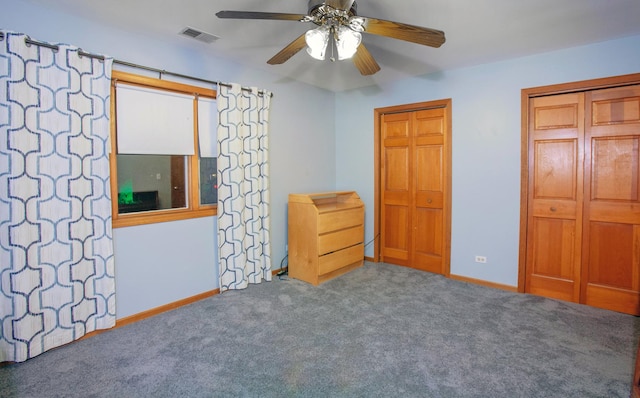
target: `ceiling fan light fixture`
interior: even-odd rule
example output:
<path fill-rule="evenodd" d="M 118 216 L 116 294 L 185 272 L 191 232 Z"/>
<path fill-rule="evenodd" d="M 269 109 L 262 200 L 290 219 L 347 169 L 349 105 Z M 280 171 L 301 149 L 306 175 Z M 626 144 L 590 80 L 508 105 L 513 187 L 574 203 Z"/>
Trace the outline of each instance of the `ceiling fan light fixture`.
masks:
<path fill-rule="evenodd" d="M 445 33 L 439 30 L 374 18 L 358 16 L 356 2 L 361 0 L 308 0 L 308 14 L 279 13 L 252 11 L 220 11 L 216 13 L 217 17 L 226 19 L 273 20 L 293 21 L 316 24 L 318 28 L 306 32 L 298 37 L 266 62 L 270 65 L 276 65 L 284 63 L 304 48 L 311 57 L 324 61 L 327 50 L 331 45 L 330 61 L 352 58 L 354 64 L 363 76 L 372 75 L 379 71 L 380 67 L 362 41 L 361 33 L 382 36 L 436 48 L 445 43 Z M 335 57 L 334 49 L 338 53 Z"/>
<path fill-rule="evenodd" d="M 329 27 L 325 26 L 321 26 L 321 27 L 307 31 L 305 35 L 305 40 L 308 47 L 307 50 L 308 54 L 312 57 L 319 60 L 324 60 L 329 39 L 330 31 Z"/>
<path fill-rule="evenodd" d="M 361 43 L 362 37 L 361 33 L 355 31 L 346 26 L 339 26 L 338 31 L 336 45 L 339 60 L 349 59 L 355 54 L 358 48 Z"/>

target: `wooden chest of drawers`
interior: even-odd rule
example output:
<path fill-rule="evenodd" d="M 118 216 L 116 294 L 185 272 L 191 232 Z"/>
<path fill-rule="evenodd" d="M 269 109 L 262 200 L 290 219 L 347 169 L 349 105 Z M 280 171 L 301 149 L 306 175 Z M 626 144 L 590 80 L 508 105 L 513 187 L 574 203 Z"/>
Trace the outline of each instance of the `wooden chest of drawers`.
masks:
<path fill-rule="evenodd" d="M 354 191 L 342 191 L 310 194 L 290 194 L 288 204 L 288 249 L 289 275 L 293 278 L 305 281 L 315 285 L 343 274 L 363 264 L 364 258 L 364 204 Z"/>

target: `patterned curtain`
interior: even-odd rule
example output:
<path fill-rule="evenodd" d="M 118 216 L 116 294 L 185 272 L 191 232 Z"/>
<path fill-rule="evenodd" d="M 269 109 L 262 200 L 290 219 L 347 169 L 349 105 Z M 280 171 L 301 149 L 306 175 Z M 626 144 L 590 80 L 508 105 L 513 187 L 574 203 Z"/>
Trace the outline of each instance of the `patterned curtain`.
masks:
<path fill-rule="evenodd" d="M 22 362 L 55 347 L 71 342 L 90 332 L 111 327 L 115 324 L 115 294 L 108 151 L 109 139 L 110 83 L 112 59 L 99 60 L 80 55 L 78 48 L 60 44 L 56 50 L 42 46 L 27 44 L 25 35 L 3 31 L 0 35 L 0 198 L 0 361 Z"/>
<path fill-rule="evenodd" d="M 218 136 L 218 236 L 220 263 L 220 291 L 245 288 L 250 284 L 260 283 L 262 280 L 271 281 L 270 212 L 268 154 L 268 122 L 271 93 L 255 89 L 245 90 L 233 83 L 231 87 L 220 85 L 217 95 L 219 117 Z"/>

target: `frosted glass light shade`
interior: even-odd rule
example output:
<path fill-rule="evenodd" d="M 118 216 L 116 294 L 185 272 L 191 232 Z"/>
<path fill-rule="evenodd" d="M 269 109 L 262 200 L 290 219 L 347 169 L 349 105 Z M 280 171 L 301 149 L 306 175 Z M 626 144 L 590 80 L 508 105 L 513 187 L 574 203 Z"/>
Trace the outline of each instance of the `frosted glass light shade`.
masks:
<path fill-rule="evenodd" d="M 360 33 L 356 32 L 349 28 L 345 26 L 340 26 L 338 29 L 338 40 L 336 44 L 338 55 L 338 59 L 342 60 L 350 58 L 356 53 L 357 49 L 361 42 L 362 37 Z"/>
<path fill-rule="evenodd" d="M 316 59 L 320 60 L 324 60 L 327 46 L 329 38 L 329 28 L 326 26 L 321 26 L 319 28 L 307 31 L 305 35 L 305 40 L 308 46 L 307 51 L 309 55 Z"/>

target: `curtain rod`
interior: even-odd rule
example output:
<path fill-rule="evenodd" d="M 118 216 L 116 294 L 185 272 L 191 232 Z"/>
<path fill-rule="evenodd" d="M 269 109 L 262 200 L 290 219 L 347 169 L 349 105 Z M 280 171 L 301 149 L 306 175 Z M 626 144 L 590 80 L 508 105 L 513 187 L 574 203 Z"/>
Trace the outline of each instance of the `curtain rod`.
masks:
<path fill-rule="evenodd" d="M 232 85 L 216 81 L 204 79 L 187 75 L 172 72 L 152 67 L 137 64 L 125 61 L 114 59 L 112 63 L 135 68 L 154 72 L 159 74 L 160 76 L 165 75 L 170 75 L 176 77 L 198 81 L 204 83 L 216 85 L 221 85 L 229 88 Z M 48 48 L 55 51 L 59 50 L 59 45 L 33 40 L 28 35 L 25 39 L 25 43 L 28 45 L 34 45 Z M 82 56 L 103 61 L 106 58 L 102 55 L 84 52 L 80 48 L 77 55 Z M 4 40 L 5 36 L 4 32 L 0 32 L 0 41 Z M 244 91 L 251 91 L 251 89 L 246 87 L 240 87 Z M 259 95 L 264 95 L 264 91 L 260 90 L 258 92 Z M 273 92 L 269 95 L 273 98 Z"/>

